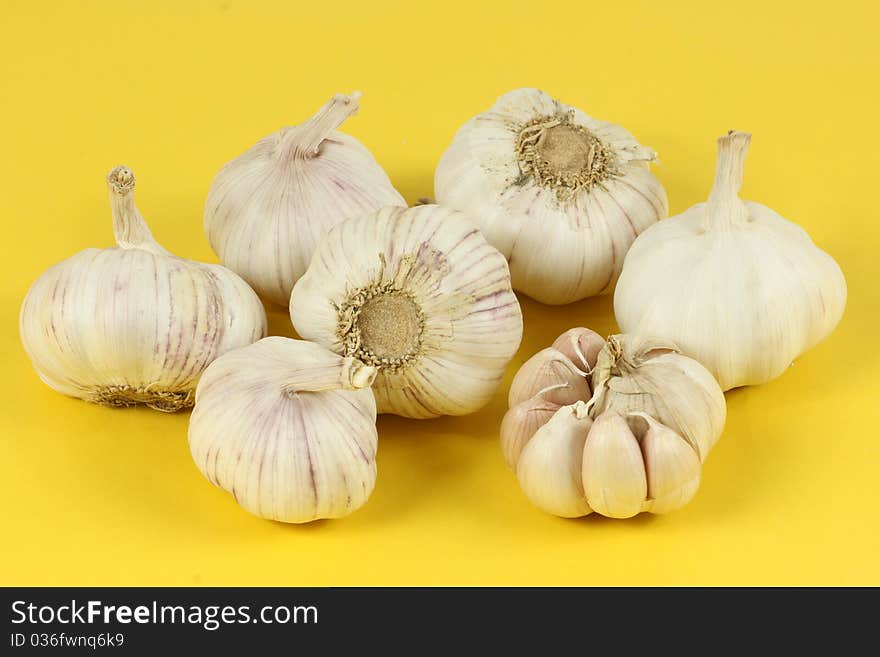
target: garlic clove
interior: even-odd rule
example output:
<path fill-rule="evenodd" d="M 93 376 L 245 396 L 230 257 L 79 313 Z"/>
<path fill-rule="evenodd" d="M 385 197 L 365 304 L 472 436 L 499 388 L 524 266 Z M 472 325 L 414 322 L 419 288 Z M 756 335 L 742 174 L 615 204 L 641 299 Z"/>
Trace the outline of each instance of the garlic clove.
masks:
<path fill-rule="evenodd" d="M 375 484 L 377 439 L 375 401 L 368 387 L 375 375 L 375 369 L 349 358 L 339 356 L 312 343 L 271 336 L 218 358 L 206 371 L 198 387 L 188 434 L 191 453 L 197 467 L 211 483 L 231 493 L 238 504 L 254 515 L 283 522 L 302 523 L 322 518 L 336 518 L 348 515 L 366 502 Z"/>
<path fill-rule="evenodd" d="M 581 463 L 585 440 L 592 424 L 582 401 L 577 404 L 561 407 L 534 435 L 525 445 L 516 466 L 516 472 L 521 488 L 532 503 L 543 511 L 562 517 L 579 517 L 590 513 L 591 509 L 585 498 L 581 478 Z"/>
<path fill-rule="evenodd" d="M 647 497 L 647 479 L 642 454 L 637 440 L 624 417 L 615 413 L 602 413 L 595 419 L 584 444 L 583 453 L 582 483 L 588 504 L 595 511 L 606 516 L 616 518 L 629 518 L 642 511 Z"/>
<path fill-rule="evenodd" d="M 502 451 L 508 467 L 515 471 L 522 450 L 538 429 L 548 422 L 551 417 L 558 411 L 561 405 L 545 399 L 540 393 L 532 398 L 522 402 L 509 409 L 502 419 L 500 432 Z"/>
<path fill-rule="evenodd" d="M 535 396 L 541 391 L 546 390 L 542 397 L 561 406 L 572 404 L 580 400 L 590 399 L 591 393 L 590 388 L 585 372 L 576 367 L 568 357 L 557 349 L 551 347 L 538 352 L 523 364 L 514 377 L 509 390 L 508 403 L 511 408 Z"/>
<path fill-rule="evenodd" d="M 594 331 L 582 327 L 578 327 L 567 330 L 556 339 L 551 346 L 565 355 L 580 369 L 586 372 L 591 372 L 596 365 L 599 354 L 605 345 L 605 339 Z"/>
<path fill-rule="evenodd" d="M 641 369 L 646 381 L 663 381 L 663 403 L 657 403 L 655 416 L 657 420 L 672 429 L 694 448 L 700 458 L 704 460 L 722 433 L 726 419 L 726 402 L 719 386 L 708 370 L 695 360 L 678 354 L 667 353 L 653 358 Z"/>
<path fill-rule="evenodd" d="M 486 405 L 501 382 L 506 366 L 518 347 L 522 336 L 522 316 L 518 302 L 512 290 L 506 261 L 482 236 L 469 219 L 459 212 L 434 205 L 424 205 L 408 209 L 387 207 L 375 213 L 348 220 L 330 230 L 322 240 L 305 275 L 296 284 L 290 300 L 291 319 L 300 336 L 319 343 L 336 352 L 358 358 L 380 370 L 373 387 L 379 411 L 420 418 L 468 414 Z"/>
<path fill-rule="evenodd" d="M 666 513 L 677 509 L 688 503 L 695 495 L 699 487 L 702 466 L 698 455 L 694 450 L 681 436 L 644 413 L 637 413 L 629 418 L 631 427 L 634 423 L 642 423 L 640 443 L 647 478 L 648 502 L 646 510 L 656 514 Z"/>

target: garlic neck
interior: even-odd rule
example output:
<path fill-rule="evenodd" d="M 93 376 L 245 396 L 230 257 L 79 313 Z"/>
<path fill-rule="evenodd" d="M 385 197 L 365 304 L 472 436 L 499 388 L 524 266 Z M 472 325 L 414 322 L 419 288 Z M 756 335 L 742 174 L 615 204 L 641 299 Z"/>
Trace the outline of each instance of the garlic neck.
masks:
<path fill-rule="evenodd" d="M 586 411 L 591 412 L 596 407 L 601 407 L 606 393 L 608 382 L 612 376 L 618 375 L 617 365 L 622 355 L 622 348 L 618 336 L 610 336 L 598 355 L 597 362 L 591 374 L 592 396 L 586 405 Z"/>
<path fill-rule="evenodd" d="M 282 136 L 278 151 L 279 155 L 283 158 L 307 159 L 317 155 L 322 142 L 348 118 L 357 112 L 360 92 L 355 92 L 350 95 L 337 94 L 315 114 L 302 124 L 287 129 Z"/>
<path fill-rule="evenodd" d="M 375 379 L 377 373 L 377 369 L 351 357 L 342 357 L 335 363 L 307 364 L 299 366 L 288 375 L 282 385 L 282 391 L 290 396 L 299 393 L 316 392 L 341 389 L 346 390 L 357 390 L 369 387 Z"/>
<path fill-rule="evenodd" d="M 745 161 L 751 138 L 749 133 L 732 131 L 718 140 L 718 151 L 715 180 L 705 209 L 704 226 L 706 230 L 726 228 L 747 222 L 749 217 L 748 208 L 738 196 L 742 185 Z"/>
<path fill-rule="evenodd" d="M 591 374 L 593 394 L 588 403 L 588 409 L 601 408 L 611 379 L 618 377 L 632 376 L 648 361 L 655 357 L 668 353 L 680 353 L 678 347 L 670 341 L 663 339 L 638 335 L 618 334 L 609 336 L 597 359 L 597 363 Z"/>
<path fill-rule="evenodd" d="M 168 254 L 168 252 L 156 242 L 134 202 L 133 192 L 135 185 L 135 177 L 131 170 L 124 166 L 118 166 L 109 173 L 107 178 L 113 221 L 114 236 L 118 246 L 124 249 L 138 248 L 159 254 Z"/>

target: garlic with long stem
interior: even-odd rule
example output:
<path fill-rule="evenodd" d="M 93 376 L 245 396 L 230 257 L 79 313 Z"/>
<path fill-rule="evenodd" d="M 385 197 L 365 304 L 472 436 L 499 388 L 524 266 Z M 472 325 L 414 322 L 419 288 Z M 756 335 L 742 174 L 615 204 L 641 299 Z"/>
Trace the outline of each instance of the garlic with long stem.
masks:
<path fill-rule="evenodd" d="M 195 387 L 200 375 L 215 358 L 228 350 L 252 343 L 266 334 L 266 314 L 257 296 L 240 277 L 222 266 L 200 263 L 173 256 L 155 241 L 133 200 L 135 177 L 129 169 L 120 165 L 107 175 L 117 247 L 85 250 L 50 268 L 32 285 L 21 307 L 20 331 L 23 344 L 39 376 L 47 385 L 66 395 L 109 406 L 146 405 L 160 411 L 174 411 L 192 406 Z"/>
<path fill-rule="evenodd" d="M 338 518 L 349 514 L 365 504 L 375 486 L 377 438 L 375 401 L 369 389 L 377 370 L 351 357 L 341 357 L 313 343 L 279 337 L 269 337 L 218 358 L 204 373 L 196 392 L 196 403 L 189 424 L 189 445 L 196 466 L 211 483 L 231 493 L 238 504 L 254 515 L 288 523 L 303 523 L 322 518 Z"/>
<path fill-rule="evenodd" d="M 540 351 L 518 371 L 514 381 L 518 390 L 536 393 L 525 401 L 515 395 L 501 425 L 501 444 L 506 463 L 514 470 L 524 492 L 533 503 L 546 512 L 565 517 L 577 517 L 594 512 L 623 519 L 642 512 L 665 513 L 681 507 L 694 497 L 700 482 L 701 466 L 723 429 L 726 413 L 723 393 L 711 374 L 696 361 L 680 354 L 670 342 L 629 335 L 613 335 L 597 350 L 598 335 L 580 327 L 566 332 L 553 344 L 578 346 L 569 350 L 581 363 L 560 364 L 565 357 L 559 349 Z M 572 372 L 581 368 L 588 390 L 586 394 L 573 380 Z M 548 375 L 547 363 L 554 363 L 555 379 Z M 571 401 L 577 389 L 582 398 Z"/>
<path fill-rule="evenodd" d="M 623 331 L 667 338 L 710 370 L 724 389 L 767 382 L 782 374 L 795 358 L 830 334 L 840 320 L 846 303 L 846 284 L 839 266 L 828 254 L 816 247 L 806 232 L 763 205 L 738 198 L 750 136 L 744 132 L 733 132 L 718 140 L 718 160 L 715 180 L 708 202 L 695 205 L 682 214 L 653 226 L 638 237 L 626 258 L 614 299 L 615 316 Z"/>
<path fill-rule="evenodd" d="M 543 303 L 564 304 L 610 290 L 619 275 L 626 251 L 640 232 L 667 215 L 668 205 L 665 190 L 649 170 L 649 163 L 657 160 L 654 152 L 638 143 L 632 135 L 620 126 L 597 120 L 535 89 L 518 89 L 501 96 L 490 110 L 471 119 L 460 128 L 435 171 L 435 192 L 438 203 L 461 210 L 478 220 L 485 238 L 508 258 L 514 288 Z"/>
<path fill-rule="evenodd" d="M 336 129 L 357 110 L 359 93 L 349 95 L 336 95 L 313 116 L 302 124 L 283 129 L 262 139 L 247 151 L 224 166 L 214 179 L 205 205 L 204 224 L 210 243 L 224 265 L 237 272 L 265 299 L 286 307 L 294 284 L 307 268 L 317 243 L 330 227 L 348 218 L 372 212 L 385 205 L 407 205 L 373 155 L 356 139 Z"/>
<path fill-rule="evenodd" d="M 501 381 L 505 367 L 519 346 L 522 334 L 522 316 L 516 296 L 511 289 L 507 263 L 462 213 L 434 205 L 424 205 L 409 209 L 387 207 L 371 215 L 354 218 L 332 228 L 318 246 L 308 270 L 295 286 L 290 301 L 290 316 L 299 336 L 323 345 L 340 354 L 355 357 L 379 369 L 373 389 L 380 412 L 420 418 L 471 413 L 486 404 Z"/>

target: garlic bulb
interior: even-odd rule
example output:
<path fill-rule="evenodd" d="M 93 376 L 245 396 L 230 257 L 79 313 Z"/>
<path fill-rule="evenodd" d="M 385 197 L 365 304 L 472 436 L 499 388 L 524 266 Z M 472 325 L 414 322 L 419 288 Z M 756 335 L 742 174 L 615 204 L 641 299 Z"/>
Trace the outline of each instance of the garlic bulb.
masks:
<path fill-rule="evenodd" d="M 374 214 L 351 219 L 332 228 L 319 245 L 308 269 L 293 289 L 289 312 L 299 336 L 323 345 L 340 354 L 357 358 L 379 369 L 373 388 L 379 412 L 420 418 L 471 413 L 486 404 L 501 381 L 505 367 L 517 349 L 522 335 L 522 316 L 516 296 L 511 289 L 507 262 L 461 213 L 435 205 L 424 205 L 409 209 L 388 206 Z"/>
<path fill-rule="evenodd" d="M 233 348 L 252 343 L 265 335 L 267 328 L 265 312 L 256 294 L 235 274 L 222 266 L 200 263 L 173 256 L 156 242 L 133 201 L 134 177 L 130 170 L 120 165 L 107 175 L 117 247 L 85 250 L 50 268 L 32 285 L 21 307 L 20 331 L 23 344 L 39 376 L 47 385 L 66 395 L 109 406 L 146 405 L 159 411 L 174 411 L 191 406 L 198 377 L 216 357 Z"/>
<path fill-rule="evenodd" d="M 722 432 L 727 412 L 723 393 L 711 374 L 696 361 L 680 354 L 674 345 L 665 341 L 629 335 L 613 335 L 606 342 L 589 329 L 575 328 L 561 335 L 552 348 L 538 353 L 518 371 L 511 386 L 510 407 L 501 424 L 502 451 L 527 497 L 543 511 L 564 517 L 578 517 L 594 512 L 622 519 L 642 512 L 665 513 L 686 505 L 698 490 L 702 463 Z"/>
<path fill-rule="evenodd" d="M 724 390 L 770 381 L 783 373 L 795 358 L 830 334 L 840 320 L 846 301 L 846 284 L 840 268 L 830 256 L 815 246 L 806 232 L 765 206 L 738 198 L 750 134 L 733 132 L 718 140 L 718 160 L 715 181 L 707 203 L 696 204 L 682 214 L 653 226 L 638 238 L 626 258 L 624 269 L 615 293 L 614 306 L 617 321 L 625 332 L 659 336 L 674 341 L 685 353 L 701 362 L 713 373 Z"/>
<path fill-rule="evenodd" d="M 369 387 L 377 371 L 352 358 L 339 356 L 313 343 L 279 337 L 270 337 L 222 356 L 209 366 L 199 384 L 189 427 L 189 444 L 196 466 L 211 483 L 231 493 L 238 504 L 256 516 L 291 523 L 303 523 L 322 518 L 338 518 L 352 513 L 367 501 L 375 484 L 377 439 L 375 402 Z"/>
<path fill-rule="evenodd" d="M 590 117 L 536 89 L 519 89 L 501 96 L 490 110 L 473 118 L 460 128 L 435 171 L 435 192 L 438 203 L 461 210 L 478 220 L 485 238 L 508 258 L 514 288 L 545 304 L 566 304 L 610 289 L 619 275 L 626 251 L 640 232 L 667 215 L 668 205 L 665 190 L 649 170 L 648 162 L 656 162 L 655 152 L 639 144 L 631 134 L 619 126 Z"/>
<path fill-rule="evenodd" d="M 223 264 L 238 273 L 265 299 L 286 307 L 294 283 L 305 271 L 318 241 L 329 228 L 347 218 L 369 213 L 385 205 L 407 205 L 370 152 L 355 138 L 336 130 L 346 119 L 357 111 L 359 92 L 349 96 L 337 95 L 308 120 L 297 126 L 285 128 L 262 139 L 243 154 L 225 165 L 214 179 L 206 202 L 204 224 L 211 245 Z"/>

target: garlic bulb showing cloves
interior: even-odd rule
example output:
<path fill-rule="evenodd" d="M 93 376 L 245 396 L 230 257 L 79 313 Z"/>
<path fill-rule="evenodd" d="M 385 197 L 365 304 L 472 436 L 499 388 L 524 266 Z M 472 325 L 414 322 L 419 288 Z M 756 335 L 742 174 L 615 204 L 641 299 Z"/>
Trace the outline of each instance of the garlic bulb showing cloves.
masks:
<path fill-rule="evenodd" d="M 631 134 L 619 126 L 595 119 L 535 89 L 519 89 L 501 96 L 490 110 L 471 119 L 458 131 L 434 172 L 437 203 L 461 210 L 478 220 L 485 238 L 508 258 L 514 288 L 545 304 L 565 304 L 610 290 L 619 275 L 626 251 L 639 233 L 668 214 L 666 193 L 647 165 L 657 159 L 653 151 L 639 144 Z"/>
<path fill-rule="evenodd" d="M 846 284 L 840 268 L 830 256 L 815 246 L 806 232 L 760 203 L 740 200 L 739 195 L 750 134 L 733 132 L 718 140 L 718 160 L 715 181 L 707 203 L 696 204 L 682 214 L 650 228 L 637 239 L 627 257 L 614 297 L 615 316 L 623 331 L 663 337 L 675 342 L 685 353 L 701 362 L 714 374 L 723 389 L 768 382 L 783 373 L 795 358 L 830 334 L 840 320 L 846 301 Z"/>
<path fill-rule="evenodd" d="M 293 285 L 306 269 L 318 241 L 330 227 L 348 218 L 372 212 L 385 205 L 405 206 L 406 202 L 394 188 L 386 174 L 369 151 L 355 138 L 336 130 L 346 119 L 357 111 L 359 93 L 335 96 L 305 123 L 283 129 L 262 139 L 247 151 L 224 166 L 214 179 L 206 202 L 204 224 L 211 245 L 223 264 L 238 273 L 265 299 L 286 307 Z"/>
<path fill-rule="evenodd" d="M 216 357 L 229 350 L 252 343 L 265 335 L 267 328 L 265 312 L 256 294 L 233 272 L 221 266 L 187 260 L 170 254 L 155 241 L 133 200 L 135 178 L 130 170 L 120 165 L 108 174 L 116 248 L 85 250 L 50 268 L 32 285 L 21 307 L 20 331 L 23 344 L 39 376 L 47 385 L 66 395 L 109 406 L 146 405 L 160 411 L 174 411 L 192 406 L 196 384 L 203 371 Z"/>
<path fill-rule="evenodd" d="M 271 336 L 254 344 L 233 351 L 217 359 L 204 373 L 196 393 L 196 403 L 189 424 L 189 444 L 196 466 L 211 483 L 231 493 L 238 504 L 256 516 L 291 523 L 303 523 L 322 518 L 338 518 L 352 513 L 366 502 L 375 486 L 377 438 L 375 401 L 369 389 L 377 370 L 353 358 L 339 356 L 313 343 Z"/>
<path fill-rule="evenodd" d="M 578 328 L 565 332 L 555 343 L 526 362 L 514 378 L 509 401 L 510 407 L 501 424 L 501 444 L 506 463 L 513 469 L 526 496 L 543 511 L 564 517 L 578 517 L 594 512 L 622 519 L 642 512 L 665 513 L 681 507 L 693 498 L 699 485 L 702 464 L 723 429 L 726 413 L 724 395 L 710 373 L 697 362 L 683 355 L 669 342 L 628 335 L 611 336 L 606 343 L 590 329 Z"/>
<path fill-rule="evenodd" d="M 523 333 L 520 306 L 512 290 L 506 260 L 461 213 L 435 205 L 424 205 L 409 209 L 386 207 L 374 214 L 351 219 L 332 228 L 318 246 L 309 268 L 293 289 L 289 311 L 298 335 L 342 354 L 361 359 L 379 370 L 374 387 L 379 412 L 420 418 L 471 413 L 486 404 L 501 381 L 505 367 L 517 349 Z"/>

